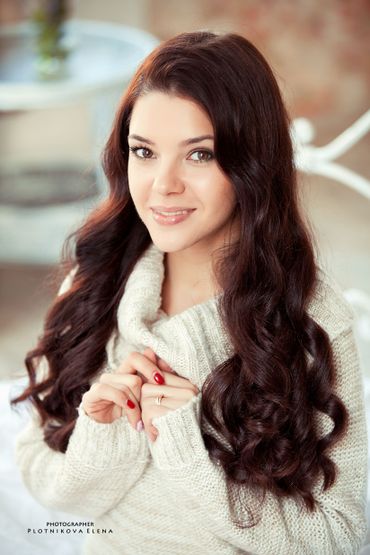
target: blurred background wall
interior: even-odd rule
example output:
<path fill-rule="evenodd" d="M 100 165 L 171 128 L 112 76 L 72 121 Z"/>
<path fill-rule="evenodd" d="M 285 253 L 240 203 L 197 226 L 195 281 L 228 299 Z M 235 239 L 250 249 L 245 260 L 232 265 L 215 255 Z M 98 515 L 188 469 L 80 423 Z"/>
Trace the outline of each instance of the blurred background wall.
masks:
<path fill-rule="evenodd" d="M 368 109 L 369 88 L 370 4 L 365 0 L 328 0 L 324 2 L 316 0 L 190 0 L 71 0 L 71 18 L 111 22 L 138 27 L 151 33 L 161 40 L 183 31 L 206 29 L 238 32 L 253 42 L 267 58 L 277 77 L 292 119 L 300 117 L 309 118 L 316 129 L 315 144 L 322 145 L 332 140 L 348 127 Z M 76 172 L 76 188 L 84 187 L 82 175 L 93 165 L 94 146 L 86 102 L 72 106 L 41 110 L 0 113 L 0 174 L 20 172 L 19 179 L 12 182 L 12 195 L 19 185 L 18 201 L 29 202 L 43 202 L 45 193 L 34 179 L 32 188 L 24 184 L 23 168 L 74 167 Z M 370 201 L 347 187 L 325 178 L 300 174 L 300 184 L 304 205 L 316 236 L 322 262 L 343 288 L 359 288 L 370 295 Z M 27 349 L 31 347 L 41 330 L 43 315 L 56 289 L 47 280 L 52 266 L 2 262 L 0 266 L 0 378 L 17 374 Z M 369 140 L 367 136 L 340 158 L 340 163 L 369 178 L 368 156 Z M 35 1 L 1 0 L 0 15 L 3 23 L 18 22 L 28 17 Z M 10 188 L 9 180 L 3 178 L 2 183 L 3 194 Z"/>

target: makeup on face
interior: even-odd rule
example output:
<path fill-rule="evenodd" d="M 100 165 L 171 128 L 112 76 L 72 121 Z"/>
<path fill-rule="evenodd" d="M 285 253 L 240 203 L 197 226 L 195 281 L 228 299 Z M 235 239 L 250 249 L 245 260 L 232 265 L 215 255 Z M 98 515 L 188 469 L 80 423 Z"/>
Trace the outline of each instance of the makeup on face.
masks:
<path fill-rule="evenodd" d="M 132 111 L 128 139 L 129 145 L 128 174 L 129 190 L 139 216 L 147 228 L 153 242 L 164 252 L 173 252 L 191 248 L 198 248 L 211 251 L 223 245 L 233 215 L 236 202 L 233 185 L 218 164 L 214 154 L 214 131 L 213 126 L 205 110 L 193 100 L 156 91 L 152 91 L 137 100 Z"/>

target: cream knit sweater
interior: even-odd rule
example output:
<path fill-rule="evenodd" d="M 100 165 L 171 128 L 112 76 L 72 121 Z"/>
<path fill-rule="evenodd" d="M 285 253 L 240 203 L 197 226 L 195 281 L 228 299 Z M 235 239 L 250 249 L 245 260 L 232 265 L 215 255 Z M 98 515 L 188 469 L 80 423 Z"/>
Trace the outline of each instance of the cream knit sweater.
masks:
<path fill-rule="evenodd" d="M 310 314 L 329 333 L 332 343 L 337 374 L 336 390 L 350 412 L 349 430 L 344 440 L 332 450 L 331 455 L 339 468 L 339 477 L 334 486 L 322 494 L 318 486 L 315 492 L 320 507 L 312 514 L 303 513 L 293 500 L 279 500 L 268 494 L 262 508 L 262 519 L 255 528 L 240 530 L 233 523 L 222 470 L 209 459 L 199 428 L 199 412 L 201 393 L 180 408 L 153 420 L 159 431 L 158 439 L 152 445 L 144 432 L 135 432 L 124 415 L 111 424 L 98 423 L 88 417 L 80 405 L 78 419 L 65 454 L 53 451 L 45 444 L 37 415 L 18 437 L 16 455 L 25 484 L 40 504 L 94 520 L 95 528 L 112 530 L 112 533 L 88 535 L 84 545 L 84 555 L 229 555 L 233 554 L 276 555 L 348 555 L 358 553 L 366 532 L 365 503 L 367 476 L 367 442 L 362 379 L 352 327 L 353 313 L 335 282 L 321 272 L 320 285 L 310 306 Z M 114 369 L 129 352 L 150 347 L 177 372 L 201 388 L 206 376 L 233 352 L 217 312 L 218 296 L 170 317 L 160 312 L 162 283 L 164 276 L 163 253 L 151 244 L 132 272 L 118 310 L 118 329 L 107 345 L 109 368 Z M 316 420 L 320 431 L 326 433 L 331 429 L 330 420 L 319 415 Z M 244 505 L 254 508 L 253 493 L 244 488 L 241 499 Z M 66 280 L 63 290 L 69 286 Z"/>

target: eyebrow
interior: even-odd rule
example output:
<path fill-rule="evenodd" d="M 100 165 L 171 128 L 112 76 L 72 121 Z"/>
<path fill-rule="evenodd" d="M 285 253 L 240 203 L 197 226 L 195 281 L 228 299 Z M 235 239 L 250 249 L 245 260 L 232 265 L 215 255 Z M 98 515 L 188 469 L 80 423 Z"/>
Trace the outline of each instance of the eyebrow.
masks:
<path fill-rule="evenodd" d="M 211 135 L 201 135 L 201 136 L 190 138 L 180 142 L 179 145 L 183 146 L 200 142 L 208 139 L 212 140 L 215 138 Z M 128 138 L 135 139 L 142 142 L 145 142 L 152 145 L 156 144 L 154 142 L 143 137 L 139 135 L 133 134 L 128 136 Z"/>

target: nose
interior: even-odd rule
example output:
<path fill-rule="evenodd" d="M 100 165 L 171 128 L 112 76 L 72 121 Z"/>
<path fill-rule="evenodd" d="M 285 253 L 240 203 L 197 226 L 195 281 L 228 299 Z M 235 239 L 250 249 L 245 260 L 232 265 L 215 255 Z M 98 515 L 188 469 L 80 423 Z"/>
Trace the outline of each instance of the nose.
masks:
<path fill-rule="evenodd" d="M 157 171 L 153 178 L 152 189 L 157 192 L 163 195 L 167 195 L 171 193 L 181 193 L 185 190 L 185 185 L 181 177 L 179 169 L 176 163 L 163 163 L 158 166 Z"/>

